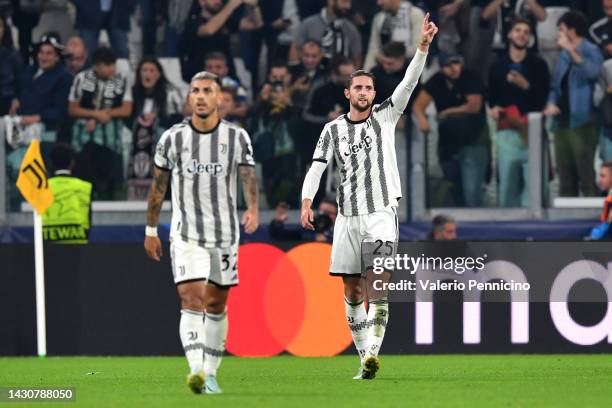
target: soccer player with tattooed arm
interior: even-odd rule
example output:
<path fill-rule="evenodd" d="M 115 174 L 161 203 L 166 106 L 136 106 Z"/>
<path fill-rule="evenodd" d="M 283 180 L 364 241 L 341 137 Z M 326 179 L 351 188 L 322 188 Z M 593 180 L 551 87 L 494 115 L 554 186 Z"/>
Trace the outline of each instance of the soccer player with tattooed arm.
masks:
<path fill-rule="evenodd" d="M 217 108 L 221 95 L 220 79 L 215 75 L 204 71 L 195 75 L 190 82 L 189 103 L 193 112 L 190 119 L 172 127 L 161 136 L 156 148 L 154 177 L 148 198 L 147 222 L 144 245 L 146 252 L 152 260 L 159 261 L 162 255 L 162 246 L 157 234 L 160 211 L 170 178 L 172 183 L 172 215 L 170 237 L 170 253 L 173 276 L 181 302 L 180 337 L 190 369 L 186 382 L 194 393 L 221 394 L 217 380 L 217 371 L 224 353 L 228 327 L 226 305 L 230 287 L 238 285 L 238 250 L 240 229 L 236 202 L 238 174 L 241 180 L 247 207 L 241 222 L 246 233 L 254 233 L 259 223 L 257 182 L 250 139 L 245 129 L 220 119 Z"/>
<path fill-rule="evenodd" d="M 359 354 L 361 365 L 358 373 L 353 379 L 373 379 L 379 369 L 378 354 L 383 340 L 388 318 L 388 303 L 386 291 L 373 290 L 373 278 L 387 282 L 391 279 L 389 270 L 374 276 L 368 268 L 362 269 L 362 251 L 379 243 L 383 249 L 388 248 L 391 256 L 397 246 L 398 234 L 397 208 L 401 193 L 400 180 L 395 149 L 395 127 L 406 106 L 423 70 L 429 47 L 438 30 L 427 14 L 423 20 L 419 45 L 403 79 L 390 97 L 380 104 L 372 106 L 376 93 L 374 76 L 367 71 L 359 70 L 352 73 L 343 94 L 349 101 L 349 113 L 341 116 L 325 125 L 314 152 L 312 164 L 305 178 L 302 191 L 301 225 L 305 228 L 313 231 L 313 220 L 312 201 L 319 187 L 320 179 L 333 155 L 342 176 L 337 191 L 337 198 L 339 210 L 334 230 L 331 258 L 330 274 L 343 278 L 346 316 L 355 346 Z M 369 311 L 365 309 L 364 296 L 368 296 Z"/>

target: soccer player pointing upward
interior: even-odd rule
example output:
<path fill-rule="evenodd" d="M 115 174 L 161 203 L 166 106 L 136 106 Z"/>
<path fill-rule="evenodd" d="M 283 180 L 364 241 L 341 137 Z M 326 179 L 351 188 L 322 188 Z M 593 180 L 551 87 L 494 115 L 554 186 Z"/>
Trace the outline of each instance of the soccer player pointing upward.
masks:
<path fill-rule="evenodd" d="M 238 214 L 236 206 L 237 174 L 240 176 L 248 208 L 241 220 L 246 233 L 252 233 L 258 228 L 258 194 L 250 139 L 245 130 L 220 119 L 217 108 L 221 96 L 219 77 L 207 72 L 200 72 L 193 77 L 190 84 L 189 103 L 193 112 L 190 120 L 174 126 L 161 136 L 156 149 L 154 179 L 149 193 L 146 234 L 144 245 L 149 257 L 159 262 L 163 250 L 157 232 L 160 211 L 170 175 L 172 176 L 172 218 L 170 235 L 172 272 L 181 302 L 180 337 L 190 368 L 187 383 L 194 392 L 221 393 L 215 376 L 224 352 L 227 330 L 226 304 L 230 287 L 238 284 L 237 258 L 238 254 L 239 232 Z"/>
<path fill-rule="evenodd" d="M 403 79 L 389 98 L 379 105 L 371 106 L 375 96 L 374 76 L 368 72 L 361 70 L 352 73 L 344 91 L 345 96 L 350 102 L 350 112 L 326 124 L 321 134 L 313 156 L 313 162 L 305 178 L 302 193 L 301 223 L 304 228 L 313 230 L 313 221 L 312 201 L 318 189 L 321 176 L 333 155 L 342 178 L 336 192 L 339 210 L 335 225 L 331 258 L 330 274 L 343 277 L 346 316 L 361 363 L 360 373 L 354 378 L 373 379 L 379 367 L 378 354 L 384 335 L 388 317 L 388 304 L 386 293 L 378 293 L 368 290 L 369 309 L 366 313 L 364 302 L 364 283 L 366 275 L 361 268 L 362 242 L 377 243 L 384 249 L 393 250 L 398 239 L 398 228 L 396 210 L 401 193 L 400 180 L 395 150 L 395 127 L 423 70 L 429 46 L 438 30 L 427 14 L 423 20 L 421 41 Z M 382 278 L 389 280 L 389 272 L 384 272 Z"/>

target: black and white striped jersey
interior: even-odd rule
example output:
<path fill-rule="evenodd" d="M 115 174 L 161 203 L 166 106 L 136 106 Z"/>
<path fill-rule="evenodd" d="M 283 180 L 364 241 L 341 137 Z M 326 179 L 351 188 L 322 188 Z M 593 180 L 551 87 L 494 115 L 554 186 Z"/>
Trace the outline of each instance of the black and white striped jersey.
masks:
<path fill-rule="evenodd" d="M 390 97 L 379 105 L 374 105 L 368 118 L 358 122 L 350 120 L 346 115 L 342 115 L 333 121 L 326 124 L 321 134 L 312 159 L 326 164 L 334 155 L 340 174 L 340 181 L 337 191 L 337 198 L 340 214 L 347 216 L 370 214 L 393 204 L 397 205 L 397 201 L 401 196 L 401 188 L 395 148 L 395 127 L 402 113 L 393 103 Z"/>
<path fill-rule="evenodd" d="M 171 172 L 172 200 L 172 218 L 170 238 L 191 242 L 203 247 L 227 247 L 239 241 L 239 225 L 238 212 L 236 206 L 238 165 L 255 166 L 250 138 L 246 131 L 240 127 L 223 120 L 216 127 L 208 133 L 201 133 L 193 127 L 190 121 L 185 121 L 172 127 L 161 136 L 156 148 L 155 165 Z"/>

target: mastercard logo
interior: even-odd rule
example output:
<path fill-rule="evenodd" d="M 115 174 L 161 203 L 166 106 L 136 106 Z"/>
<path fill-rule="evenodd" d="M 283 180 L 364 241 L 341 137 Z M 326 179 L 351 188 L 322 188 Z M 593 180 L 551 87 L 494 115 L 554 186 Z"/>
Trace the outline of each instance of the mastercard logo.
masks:
<path fill-rule="evenodd" d="M 240 356 L 273 356 L 286 351 L 297 356 L 331 356 L 341 353 L 353 342 L 345 320 L 343 300 L 343 285 L 341 279 L 329 277 L 331 245 L 324 243 L 308 243 L 299 245 L 286 252 L 272 245 L 260 243 L 240 245 L 239 264 L 240 284 L 230 292 L 228 303 L 229 329 L 226 348 L 230 353 Z"/>

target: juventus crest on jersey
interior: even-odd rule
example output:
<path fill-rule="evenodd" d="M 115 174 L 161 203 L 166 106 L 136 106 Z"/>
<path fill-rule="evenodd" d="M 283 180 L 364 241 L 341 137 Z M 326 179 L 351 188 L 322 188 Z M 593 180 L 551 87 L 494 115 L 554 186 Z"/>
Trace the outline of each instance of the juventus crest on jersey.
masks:
<path fill-rule="evenodd" d="M 358 122 L 352 121 L 345 115 L 341 115 L 335 120 L 326 124 L 319 139 L 312 160 L 328 163 L 333 154 L 340 172 L 340 183 L 337 190 L 337 197 L 340 214 L 347 216 L 369 214 L 383 209 L 401 198 L 401 189 L 395 149 L 395 126 L 402 113 L 392 103 L 390 97 L 381 104 L 373 106 L 370 116 L 366 119 Z"/>
<path fill-rule="evenodd" d="M 216 128 L 207 133 L 201 133 L 194 128 L 189 121 L 173 126 L 162 135 L 157 145 L 155 157 L 155 165 L 160 168 L 171 171 L 172 202 L 173 208 L 170 237 L 197 244 L 203 247 L 227 247 L 239 241 L 239 223 L 236 205 L 237 181 L 237 167 L 242 165 L 255 166 L 250 139 L 245 129 L 222 120 Z"/>

